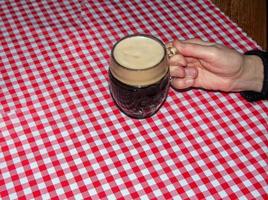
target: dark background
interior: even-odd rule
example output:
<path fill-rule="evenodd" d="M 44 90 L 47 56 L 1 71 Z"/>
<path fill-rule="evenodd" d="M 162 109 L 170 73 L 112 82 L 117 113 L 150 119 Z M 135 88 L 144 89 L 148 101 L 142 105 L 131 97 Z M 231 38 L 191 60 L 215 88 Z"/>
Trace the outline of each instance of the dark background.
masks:
<path fill-rule="evenodd" d="M 252 38 L 264 49 L 267 50 L 268 45 L 267 42 L 267 0 L 212 0 L 213 3 L 218 7 L 229 17 L 236 23 Z"/>

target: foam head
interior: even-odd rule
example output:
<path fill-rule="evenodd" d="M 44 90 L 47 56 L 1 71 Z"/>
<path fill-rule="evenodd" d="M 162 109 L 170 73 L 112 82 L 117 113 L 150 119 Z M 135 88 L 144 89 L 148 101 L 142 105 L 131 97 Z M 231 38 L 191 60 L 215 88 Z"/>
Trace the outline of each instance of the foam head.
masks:
<path fill-rule="evenodd" d="M 112 52 L 112 59 L 110 69 L 112 73 L 117 79 L 126 84 L 140 87 L 148 85 L 155 83 L 161 79 L 167 73 L 168 69 L 166 51 L 164 44 L 159 40 L 151 36 L 143 35 L 131 35 L 133 36 L 128 36 L 122 39 L 114 45 Z"/>

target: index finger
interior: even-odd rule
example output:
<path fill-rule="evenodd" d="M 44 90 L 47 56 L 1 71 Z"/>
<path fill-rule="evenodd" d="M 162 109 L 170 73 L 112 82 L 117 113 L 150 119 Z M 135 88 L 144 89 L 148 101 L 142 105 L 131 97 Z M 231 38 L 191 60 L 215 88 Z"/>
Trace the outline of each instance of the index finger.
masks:
<path fill-rule="evenodd" d="M 179 52 L 181 54 L 184 56 L 197 58 L 207 60 L 213 58 L 215 55 L 215 49 L 214 45 L 207 45 L 199 44 L 203 42 L 195 43 L 182 42 L 177 40 L 173 42 L 174 46 Z"/>

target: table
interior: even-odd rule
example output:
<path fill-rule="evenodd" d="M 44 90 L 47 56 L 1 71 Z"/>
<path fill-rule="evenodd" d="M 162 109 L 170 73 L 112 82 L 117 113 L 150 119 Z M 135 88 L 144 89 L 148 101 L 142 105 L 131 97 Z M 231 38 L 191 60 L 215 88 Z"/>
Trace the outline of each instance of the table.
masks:
<path fill-rule="evenodd" d="M 108 88 L 108 71 L 110 50 L 113 44 L 120 38 L 128 34 L 137 33 L 152 34 L 167 42 L 175 38 L 186 39 L 195 37 L 223 44 L 243 52 L 259 46 L 214 5 L 208 0 L 188 1 L 184 0 L 170 1 L 146 1 L 142 0 L 124 1 L 117 0 L 107 1 L 83 1 L 79 0 L 67 1 L 30 1 L 0 1 L 0 113 L 0 198 L 5 199 L 186 199 L 267 199 L 268 190 L 267 159 L 268 101 L 248 103 L 237 93 L 210 92 L 196 89 L 178 93 L 171 88 L 165 103 L 158 113 L 152 117 L 144 120 L 135 120 L 127 117 L 118 110 L 111 98 Z"/>

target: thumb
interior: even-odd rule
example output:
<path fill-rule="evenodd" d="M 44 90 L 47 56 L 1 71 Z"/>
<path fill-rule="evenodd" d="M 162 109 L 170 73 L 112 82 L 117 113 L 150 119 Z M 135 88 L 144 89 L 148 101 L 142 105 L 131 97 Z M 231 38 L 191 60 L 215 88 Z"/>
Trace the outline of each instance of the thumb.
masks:
<path fill-rule="evenodd" d="M 213 57 L 214 47 L 212 46 L 205 45 L 194 43 L 188 42 L 184 42 L 177 40 L 176 39 L 173 43 L 174 46 L 179 52 L 181 54 L 184 56 L 188 57 L 192 57 L 200 59 L 204 59 L 205 60 L 209 59 Z"/>

